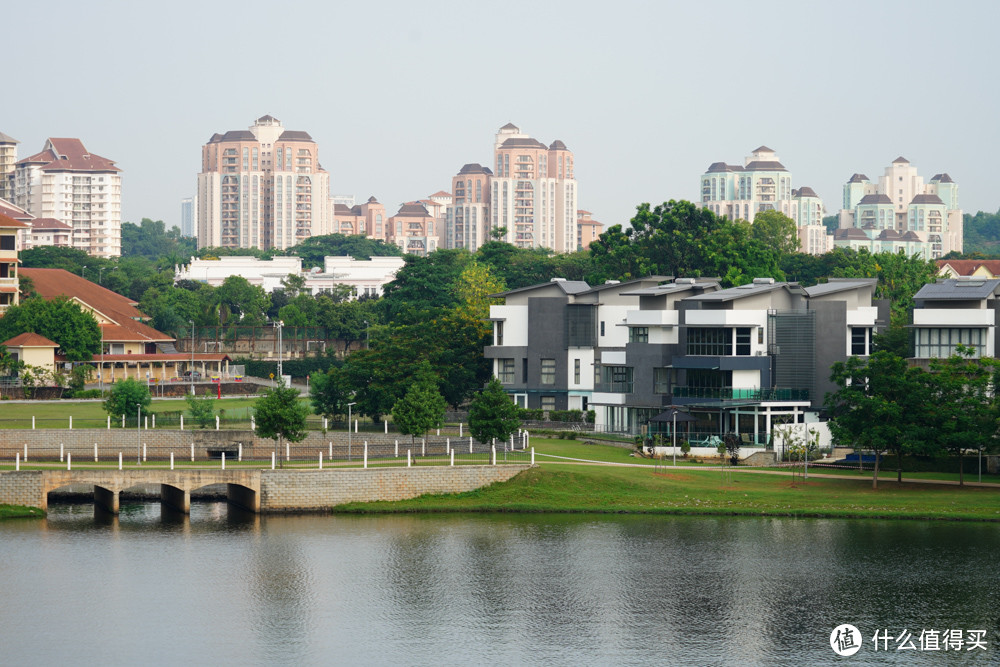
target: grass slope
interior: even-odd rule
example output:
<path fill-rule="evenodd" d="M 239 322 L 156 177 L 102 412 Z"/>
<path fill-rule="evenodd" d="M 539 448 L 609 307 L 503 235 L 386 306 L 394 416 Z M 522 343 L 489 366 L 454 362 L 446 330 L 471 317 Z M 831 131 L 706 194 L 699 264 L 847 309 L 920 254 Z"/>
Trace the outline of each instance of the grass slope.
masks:
<path fill-rule="evenodd" d="M 866 480 L 794 480 L 789 476 L 733 473 L 725 478 L 720 472 L 677 471 L 662 475 L 646 469 L 548 465 L 527 471 L 508 481 L 467 493 L 443 495 L 429 495 L 405 501 L 346 504 L 333 510 L 340 513 L 446 512 L 569 512 L 749 515 L 974 520 L 1000 521 L 1000 490 L 885 482 L 874 492 Z"/>
<path fill-rule="evenodd" d="M 20 518 L 40 518 L 45 516 L 45 512 L 39 508 L 13 505 L 6 505 L 0 504 L 0 520 Z"/>

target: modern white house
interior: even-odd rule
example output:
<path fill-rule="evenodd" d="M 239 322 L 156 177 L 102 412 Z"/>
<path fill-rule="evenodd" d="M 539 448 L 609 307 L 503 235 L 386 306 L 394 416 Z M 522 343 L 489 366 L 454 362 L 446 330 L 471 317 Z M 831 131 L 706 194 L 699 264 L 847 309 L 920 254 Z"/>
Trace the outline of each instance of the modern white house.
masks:
<path fill-rule="evenodd" d="M 998 349 L 997 335 L 1000 330 L 1000 279 L 990 279 L 971 276 L 961 276 L 955 279 L 938 279 L 935 283 L 924 285 L 914 297 L 914 307 L 912 311 L 912 351 L 914 360 L 923 360 L 950 357 L 956 353 L 959 344 L 972 349 L 974 358 L 996 357 Z"/>

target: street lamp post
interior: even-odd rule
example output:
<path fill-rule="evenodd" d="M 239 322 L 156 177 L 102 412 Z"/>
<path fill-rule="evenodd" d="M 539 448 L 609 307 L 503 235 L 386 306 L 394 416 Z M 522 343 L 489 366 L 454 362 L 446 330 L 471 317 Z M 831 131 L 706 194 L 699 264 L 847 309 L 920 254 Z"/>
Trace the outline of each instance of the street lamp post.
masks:
<path fill-rule="evenodd" d="M 86 265 L 82 265 L 81 272 L 81 274 L 80 274 L 82 278 L 85 278 L 85 269 L 87 268 Z"/>
<path fill-rule="evenodd" d="M 102 278 L 103 270 L 107 267 L 99 267 L 99 285 L 103 284 L 102 283 Z"/>
<path fill-rule="evenodd" d="M 141 404 L 137 406 L 137 466 L 141 464 Z"/>
<path fill-rule="evenodd" d="M 191 396 L 195 395 L 194 380 L 194 352 L 195 348 L 194 337 L 194 324 L 193 320 L 189 320 L 191 327 L 191 364 L 189 372 Z"/>
<path fill-rule="evenodd" d="M 99 389 L 103 398 L 103 381 L 104 359 L 104 347 L 103 330 L 103 326 L 99 324 L 101 335 L 101 361 L 98 375 L 99 377 Z"/>
<path fill-rule="evenodd" d="M 282 336 L 283 322 L 280 320 L 276 322 L 278 330 L 278 366 L 277 366 L 280 386 L 284 386 L 282 356 L 283 347 Z"/>
<path fill-rule="evenodd" d="M 351 450 L 352 424 L 351 413 L 352 415 L 351 407 L 357 403 L 355 402 L 351 402 L 347 404 L 348 410 L 348 421 L 347 425 L 348 429 L 348 460 L 351 461 Z"/>

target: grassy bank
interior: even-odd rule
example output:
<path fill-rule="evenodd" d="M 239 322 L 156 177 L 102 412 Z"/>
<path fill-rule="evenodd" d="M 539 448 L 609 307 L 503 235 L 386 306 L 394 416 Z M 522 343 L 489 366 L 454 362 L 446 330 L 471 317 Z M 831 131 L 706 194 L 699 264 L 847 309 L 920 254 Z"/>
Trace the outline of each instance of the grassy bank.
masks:
<path fill-rule="evenodd" d="M 663 474 L 640 468 L 592 467 L 549 465 L 524 472 L 510 481 L 463 494 L 431 495 L 399 502 L 351 503 L 334 509 L 339 513 L 450 512 L 568 512 L 755 515 L 814 517 L 845 517 L 1000 521 L 1000 491 L 994 489 L 883 482 L 875 492 L 866 480 L 812 479 L 804 481 L 786 476 L 681 470 Z"/>
<path fill-rule="evenodd" d="M 20 518 L 40 518 L 45 516 L 45 513 L 39 508 L 14 505 L 8 505 L 0 504 L 0 520 Z"/>

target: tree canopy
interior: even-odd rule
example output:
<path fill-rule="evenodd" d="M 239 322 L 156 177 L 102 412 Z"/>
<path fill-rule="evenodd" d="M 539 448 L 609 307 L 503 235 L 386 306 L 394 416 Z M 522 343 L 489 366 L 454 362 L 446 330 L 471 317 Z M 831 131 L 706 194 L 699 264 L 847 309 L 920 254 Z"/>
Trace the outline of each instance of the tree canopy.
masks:
<path fill-rule="evenodd" d="M 366 260 L 376 256 L 402 256 L 402 251 L 397 245 L 380 240 L 372 239 L 363 235 L 347 235 L 339 234 L 334 234 L 311 237 L 286 250 L 285 254 L 291 256 L 299 256 L 302 260 L 303 268 L 323 267 L 325 256 L 349 256 L 358 259 Z"/>
<path fill-rule="evenodd" d="M 0 320 L 0 342 L 8 340 L 22 333 L 36 333 L 58 343 L 68 361 L 83 361 L 90 360 L 92 355 L 100 351 L 101 332 L 97 322 L 91 314 L 82 310 L 78 304 L 64 297 L 60 297 L 50 300 L 35 297 L 27 300 L 16 306 L 11 306 Z"/>
<path fill-rule="evenodd" d="M 505 443 L 520 426 L 520 420 L 518 416 L 518 408 L 504 390 L 498 379 L 492 378 L 483 390 L 472 400 L 469 410 L 469 431 L 479 442 L 491 442 L 494 438 Z"/>
<path fill-rule="evenodd" d="M 283 438 L 292 442 L 299 442 L 307 436 L 306 423 L 308 408 L 299 400 L 300 394 L 296 388 L 277 386 L 266 390 L 262 396 L 256 400 L 254 406 L 255 432 L 258 437 L 279 440 Z"/>
<path fill-rule="evenodd" d="M 411 435 L 411 441 L 415 435 L 422 435 L 434 428 L 439 428 L 442 424 L 446 405 L 445 400 L 438 391 L 429 373 L 429 367 L 425 366 L 402 398 L 396 401 L 392 409 L 393 421 L 403 434 Z"/>
<path fill-rule="evenodd" d="M 123 416 L 130 417 L 134 415 L 139 416 L 139 412 L 148 413 L 148 409 L 151 403 L 151 397 L 147 385 L 133 378 L 126 378 L 117 381 L 113 384 L 108 396 L 104 402 L 104 408 L 108 415 L 115 418 L 119 418 Z"/>

